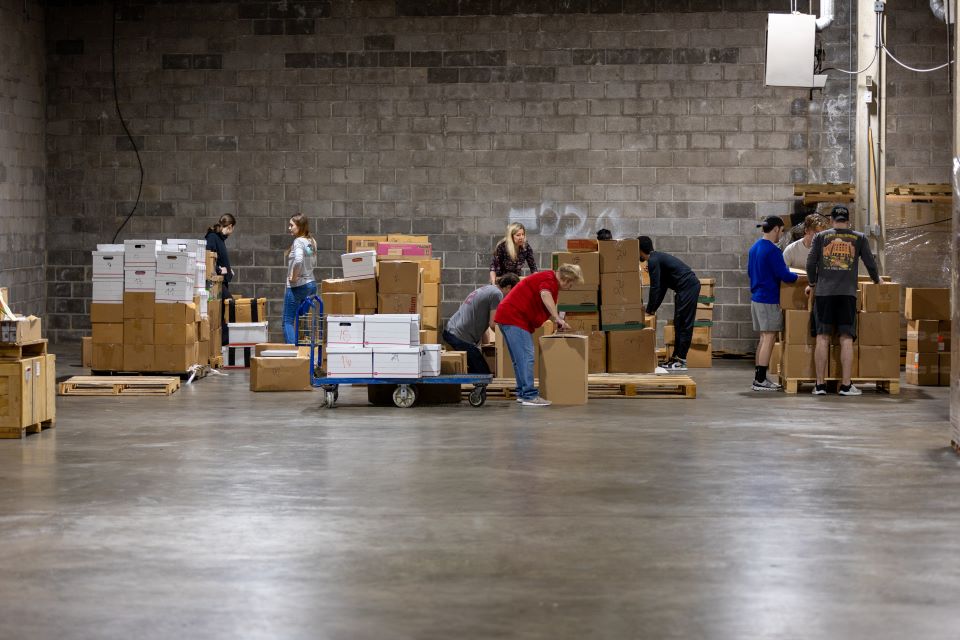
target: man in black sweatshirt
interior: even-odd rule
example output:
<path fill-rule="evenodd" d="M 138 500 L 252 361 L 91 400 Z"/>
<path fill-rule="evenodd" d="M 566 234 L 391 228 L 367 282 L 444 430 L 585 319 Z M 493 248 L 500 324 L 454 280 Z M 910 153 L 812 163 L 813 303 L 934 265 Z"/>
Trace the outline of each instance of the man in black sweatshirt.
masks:
<path fill-rule="evenodd" d="M 646 310 L 646 314 L 655 314 L 662 302 L 669 288 L 675 292 L 674 322 L 676 338 L 673 353 L 663 367 L 671 371 L 687 371 L 686 359 L 691 344 L 698 300 L 701 287 L 700 282 L 690 267 L 672 255 L 654 250 L 652 239 L 646 236 L 639 236 L 640 260 L 648 263 L 648 271 L 650 283 L 650 291 Z"/>

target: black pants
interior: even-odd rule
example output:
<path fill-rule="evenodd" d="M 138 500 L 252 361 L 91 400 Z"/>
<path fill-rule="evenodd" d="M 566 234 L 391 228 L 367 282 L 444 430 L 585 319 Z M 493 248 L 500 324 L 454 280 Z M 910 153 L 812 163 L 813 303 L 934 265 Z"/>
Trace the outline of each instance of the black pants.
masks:
<path fill-rule="evenodd" d="M 674 348 L 673 356 L 682 359 L 686 359 L 691 344 L 698 300 L 701 287 L 699 279 L 693 278 L 683 284 L 675 291 L 675 311 L 674 315 L 675 335 L 676 342 Z"/>
<path fill-rule="evenodd" d="M 487 363 L 481 352 L 480 348 L 475 345 L 460 339 L 445 329 L 442 334 L 443 339 L 449 346 L 458 351 L 465 351 L 467 355 L 468 374 L 490 374 L 491 372 Z"/>

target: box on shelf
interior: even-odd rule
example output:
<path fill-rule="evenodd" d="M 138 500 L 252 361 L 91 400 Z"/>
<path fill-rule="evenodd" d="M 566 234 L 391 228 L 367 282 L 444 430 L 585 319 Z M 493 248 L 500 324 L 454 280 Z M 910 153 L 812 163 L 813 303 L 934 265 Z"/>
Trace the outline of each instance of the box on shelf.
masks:
<path fill-rule="evenodd" d="M 607 334 L 607 373 L 652 373 L 656 367 L 656 333 L 653 328 L 628 331 L 612 331 Z"/>
<path fill-rule="evenodd" d="M 255 392 L 276 391 L 311 391 L 310 364 L 309 358 L 297 357 L 255 357 L 251 358 L 250 390 Z"/>
<path fill-rule="evenodd" d="M 107 279 L 94 278 L 92 282 L 92 290 L 91 301 L 97 303 L 122 303 L 124 299 L 124 278 L 105 280 Z"/>
<path fill-rule="evenodd" d="M 373 378 L 420 378 L 420 357 L 421 351 L 419 346 L 381 345 L 373 349 Z"/>
<path fill-rule="evenodd" d="M 640 304 L 635 305 L 613 306 L 603 305 L 600 310 L 601 328 L 604 331 L 633 331 L 645 328 L 645 320 L 644 307 Z"/>
<path fill-rule="evenodd" d="M 895 283 L 885 283 L 875 284 L 871 282 L 865 282 L 860 285 L 862 306 L 863 312 L 892 312 L 899 313 L 901 300 L 901 288 L 899 284 Z"/>
<path fill-rule="evenodd" d="M 124 288 L 125 292 L 155 292 L 157 284 L 157 276 L 155 266 L 126 266 L 124 273 Z"/>
<path fill-rule="evenodd" d="M 340 345 L 363 346 L 365 322 L 366 318 L 372 316 L 354 315 L 326 315 L 325 339 L 328 345 Z"/>
<path fill-rule="evenodd" d="M 428 260 L 432 258 L 432 246 L 429 242 L 423 243 L 383 242 L 377 244 L 377 254 L 378 260 L 384 261 L 389 260 Z"/>
<path fill-rule="evenodd" d="M 899 379 L 900 373 L 900 354 L 899 345 L 875 345 L 859 344 L 859 377 L 863 378 L 880 380 L 885 379 Z"/>
<path fill-rule="evenodd" d="M 437 344 L 428 344 L 426 345 L 420 344 L 420 370 L 423 377 L 440 375 L 441 371 L 441 347 Z"/>
<path fill-rule="evenodd" d="M 107 278 L 124 279 L 124 253 L 118 253 L 94 251 L 92 254 L 92 274 L 93 278 Z"/>
<path fill-rule="evenodd" d="M 570 312 L 589 313 L 598 311 L 598 296 L 596 288 L 589 290 L 561 290 L 558 296 L 557 305 L 558 311 Z"/>
<path fill-rule="evenodd" d="M 6 318 L 0 321 L 0 343 L 17 344 L 28 343 L 42 340 L 41 319 L 34 316 L 26 316 L 28 317 Z"/>
<path fill-rule="evenodd" d="M 415 314 L 381 314 L 366 317 L 364 331 L 364 346 L 374 347 L 385 346 L 418 346 L 419 342 L 420 318 Z"/>
<path fill-rule="evenodd" d="M 377 270 L 377 287 L 379 294 L 419 294 L 422 289 L 422 270 L 419 264 L 413 261 L 398 260 L 379 263 Z"/>
<path fill-rule="evenodd" d="M 334 315 L 354 315 L 356 312 L 356 294 L 353 292 L 339 292 L 335 293 L 325 293 L 321 294 L 321 299 L 323 303 L 323 312 L 325 316 Z"/>
<path fill-rule="evenodd" d="M 631 272 L 621 272 L 605 273 L 601 275 L 601 299 L 604 306 L 631 306 L 642 305 L 642 288 L 639 271 L 635 270 Z"/>
<path fill-rule="evenodd" d="M 327 364 L 326 373 L 328 377 L 373 377 L 373 349 L 348 345 L 330 344 L 326 352 Z"/>
<path fill-rule="evenodd" d="M 373 250 L 365 250 L 341 255 L 341 261 L 344 279 L 364 279 L 376 276 L 376 252 Z"/>
<path fill-rule="evenodd" d="M 267 320 L 266 309 L 266 298 L 233 298 L 225 301 L 224 310 L 227 323 L 252 323 L 263 322 Z"/>
<path fill-rule="evenodd" d="M 377 282 L 375 278 L 370 278 L 366 279 L 355 280 L 335 279 L 329 279 L 321 281 L 321 293 L 342 293 L 351 292 L 355 294 L 357 313 L 363 313 L 363 310 L 371 309 L 375 310 L 377 306 Z"/>
<path fill-rule="evenodd" d="M 567 239 L 566 246 L 568 252 L 599 252 L 599 247 L 597 239 L 585 238 L 577 238 L 575 239 Z"/>
<path fill-rule="evenodd" d="M 907 352 L 906 356 L 905 371 L 905 379 L 907 383 L 922 386 L 935 386 L 939 385 L 939 353 L 921 353 Z"/>
<path fill-rule="evenodd" d="M 441 351 L 440 357 L 441 374 L 466 374 L 468 371 L 468 366 L 467 353 L 463 351 Z"/>
<path fill-rule="evenodd" d="M 552 266 L 553 270 L 557 270 L 563 264 L 572 264 L 580 267 L 584 278 L 584 283 L 580 286 L 596 288 L 600 285 L 600 258 L 599 253 L 577 252 L 554 252 L 552 255 Z"/>
<path fill-rule="evenodd" d="M 564 333 L 539 337 L 540 357 L 538 370 L 540 396 L 558 405 L 585 405 L 588 400 L 589 337 L 580 335 Z"/>
<path fill-rule="evenodd" d="M 806 275 L 800 275 L 794 283 L 781 282 L 780 289 L 780 305 L 783 310 L 808 310 L 812 308 L 812 296 L 807 296 L 805 290 L 808 285 L 808 280 Z"/>
<path fill-rule="evenodd" d="M 429 237 L 424 235 L 393 234 L 388 234 L 388 235 L 385 241 L 392 243 L 429 243 Z"/>
<path fill-rule="evenodd" d="M 640 259 L 639 252 L 639 241 L 635 238 L 619 240 L 599 241 L 598 248 L 600 259 L 600 268 L 601 274 L 614 273 L 637 272 Z"/>
<path fill-rule="evenodd" d="M 908 288 L 906 290 L 905 317 L 909 320 L 951 320 L 950 299 L 950 290 L 945 288 Z"/>
<path fill-rule="evenodd" d="M 857 343 L 861 345 L 875 346 L 894 345 L 898 344 L 900 332 L 900 317 L 898 312 L 863 312 L 858 314 Z"/>
<path fill-rule="evenodd" d="M 128 265 L 151 265 L 155 266 L 157 254 L 160 249 L 162 243 L 158 240 L 127 240 L 123 242 L 124 248 L 124 262 Z"/>
<path fill-rule="evenodd" d="M 120 371 L 124 370 L 124 347 L 123 343 L 107 344 L 94 343 L 92 346 L 91 357 L 91 369 L 97 371 Z"/>
<path fill-rule="evenodd" d="M 361 251 L 370 250 L 376 251 L 377 245 L 381 242 L 387 242 L 387 235 L 368 235 L 364 236 L 346 236 L 346 250 L 349 254 Z"/>
<path fill-rule="evenodd" d="M 124 319 L 144 318 L 153 318 L 155 315 L 155 293 L 151 291 L 149 292 L 125 292 L 123 296 L 123 315 Z"/>

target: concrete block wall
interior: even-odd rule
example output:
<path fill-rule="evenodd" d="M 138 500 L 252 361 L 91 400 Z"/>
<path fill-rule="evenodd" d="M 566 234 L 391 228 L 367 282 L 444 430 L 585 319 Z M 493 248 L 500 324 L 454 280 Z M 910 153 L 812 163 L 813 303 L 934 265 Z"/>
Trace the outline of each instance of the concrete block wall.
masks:
<path fill-rule="evenodd" d="M 486 282 L 491 249 L 509 221 L 522 220 L 543 265 L 568 237 L 590 236 L 604 226 L 619 236 L 651 235 L 661 249 L 682 257 L 702 276 L 718 278 L 715 348 L 744 352 L 754 349 L 745 264 L 758 217 L 793 211 L 792 184 L 818 178 L 849 179 L 853 155 L 833 152 L 849 137 L 850 83 L 832 83 L 824 93 L 762 86 L 766 11 L 783 11 L 782 2 L 754 0 L 552 0 L 526 1 L 411 0 L 354 2 L 321 0 L 309 2 L 169 2 L 126 5 L 118 21 L 119 97 L 146 169 L 143 203 L 120 238 L 198 235 L 223 212 L 236 212 L 240 223 L 229 243 L 237 273 L 234 290 L 270 298 L 273 318 L 280 318 L 286 217 L 298 211 L 311 216 L 322 252 L 318 277 L 334 277 L 347 233 L 428 233 L 444 262 L 442 315 L 446 318 L 475 286 Z M 55 277 L 49 306 L 58 335 L 71 340 L 86 332 L 90 248 L 111 238 L 137 193 L 136 159 L 116 117 L 110 79 L 110 9 L 61 1 L 48 21 L 50 272 Z M 849 15 L 841 15 L 823 41 L 847 65 Z"/>
<path fill-rule="evenodd" d="M 45 309 L 46 290 L 44 269 L 45 251 L 46 199 L 45 191 L 46 159 L 44 143 L 44 83 L 46 64 L 44 46 L 44 16 L 40 2 L 16 0 L 0 0 L 0 286 L 9 288 L 14 310 L 25 314 L 42 314 Z"/>

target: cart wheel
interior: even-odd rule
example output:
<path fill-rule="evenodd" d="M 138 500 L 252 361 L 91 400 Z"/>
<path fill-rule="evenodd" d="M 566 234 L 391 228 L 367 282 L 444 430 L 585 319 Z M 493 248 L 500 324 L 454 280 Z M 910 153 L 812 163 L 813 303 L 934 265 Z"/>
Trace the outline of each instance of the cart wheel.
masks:
<path fill-rule="evenodd" d="M 472 390 L 469 395 L 469 402 L 472 407 L 480 407 L 484 405 L 486 400 L 487 395 L 486 388 L 478 387 Z"/>
<path fill-rule="evenodd" d="M 338 394 L 336 391 L 325 391 L 326 400 L 325 404 L 327 408 L 333 408 L 336 402 Z"/>
<path fill-rule="evenodd" d="M 393 394 L 393 400 L 396 407 L 403 408 L 408 408 L 412 406 L 416 400 L 416 394 L 413 388 L 409 385 L 399 385 L 395 390 Z"/>

